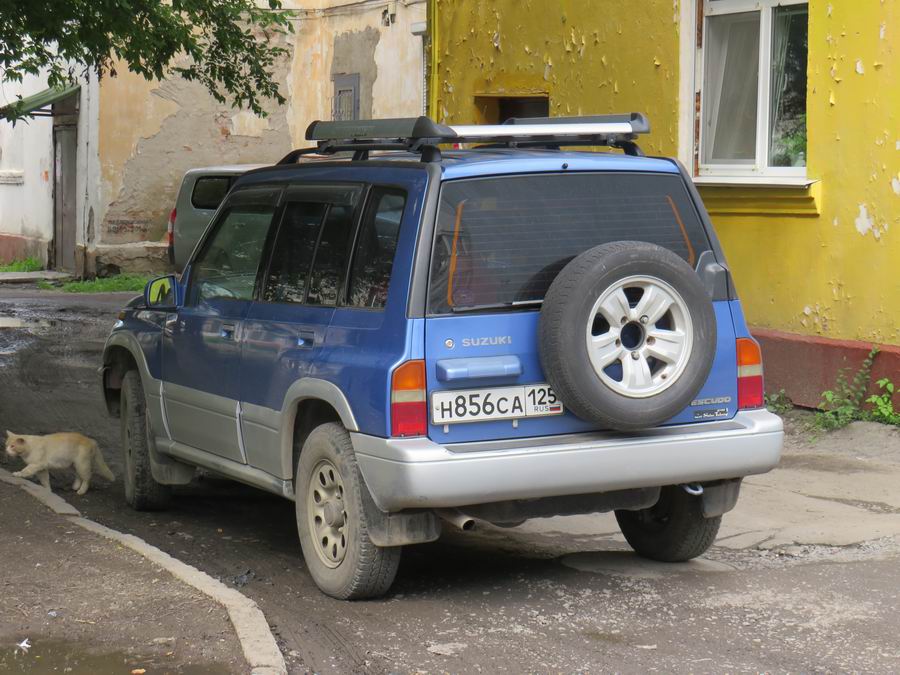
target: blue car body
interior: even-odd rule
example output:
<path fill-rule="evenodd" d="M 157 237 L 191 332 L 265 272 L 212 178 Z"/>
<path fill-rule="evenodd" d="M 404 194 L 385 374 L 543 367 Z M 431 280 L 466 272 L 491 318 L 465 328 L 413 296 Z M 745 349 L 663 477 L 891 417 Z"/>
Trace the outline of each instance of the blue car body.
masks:
<path fill-rule="evenodd" d="M 161 311 L 135 300 L 112 330 L 104 358 L 104 385 L 110 409 L 114 413 L 122 363 L 140 370 L 157 454 L 187 465 L 204 467 L 293 498 L 297 427 L 306 418 L 339 420 L 351 434 L 361 471 L 376 503 L 384 512 L 602 491 L 686 480 L 717 480 L 766 471 L 777 463 L 781 442 L 781 423 L 761 409 L 739 416 L 736 338 L 750 338 L 722 253 L 698 195 L 675 160 L 601 153 L 513 149 L 445 152 L 441 163 L 424 163 L 402 152 L 365 161 L 326 161 L 259 169 L 240 177 L 207 230 L 206 239 L 241 194 L 270 191 L 275 227 L 289 191 L 298 186 L 357 186 L 365 193 L 378 185 L 406 193 L 384 308 L 265 301 L 259 290 L 268 262 L 261 260 L 252 297 L 216 299 L 193 305 L 189 298 L 196 260 L 189 261 L 178 282 L 176 307 Z M 427 299 L 435 220 L 442 189 L 455 182 L 496 176 L 619 174 L 673 177 L 682 183 L 688 201 L 709 240 L 706 258 L 717 330 L 716 352 L 710 375 L 693 402 L 658 428 L 624 439 L 572 414 L 454 424 L 428 423 L 426 433 L 412 438 L 392 438 L 392 373 L 407 361 L 424 360 L 428 397 L 439 392 L 546 382 L 537 347 L 540 306 L 524 306 L 513 311 L 432 312 Z M 675 455 L 695 438 L 709 440 L 702 453 L 685 457 L 683 473 L 671 468 L 637 478 L 615 477 L 599 455 L 584 456 L 563 482 L 541 481 L 549 466 L 523 456 L 525 449 L 567 443 L 565 453 L 580 452 L 587 438 L 617 463 L 654 439 L 670 438 Z M 485 462 L 518 452 L 521 475 L 499 468 L 485 488 L 463 471 L 450 470 L 452 461 L 484 451 Z M 749 452 L 721 460 L 712 454 L 739 428 Z M 649 454 L 638 462 L 655 463 L 657 454 Z M 362 197 L 357 213 L 367 208 Z"/>

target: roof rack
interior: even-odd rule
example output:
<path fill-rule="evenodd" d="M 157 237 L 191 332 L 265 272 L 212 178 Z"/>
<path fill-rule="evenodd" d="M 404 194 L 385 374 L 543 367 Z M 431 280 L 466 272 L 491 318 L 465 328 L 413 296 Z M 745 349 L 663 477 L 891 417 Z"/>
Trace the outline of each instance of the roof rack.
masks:
<path fill-rule="evenodd" d="M 643 155 L 635 140 L 638 134 L 650 133 L 650 126 L 646 116 L 641 113 L 628 114 L 547 118 L 513 118 L 500 125 L 441 125 L 426 117 L 373 120 L 338 121 L 313 121 L 307 129 L 306 139 L 317 142 L 317 146 L 291 151 L 278 164 L 294 163 L 302 155 L 315 153 L 327 155 L 351 150 L 354 160 L 367 159 L 370 150 L 402 150 L 420 153 L 423 161 L 440 161 L 439 144 L 478 143 L 482 147 L 540 147 L 557 149 L 562 146 L 605 146 L 619 148 L 629 155 Z"/>

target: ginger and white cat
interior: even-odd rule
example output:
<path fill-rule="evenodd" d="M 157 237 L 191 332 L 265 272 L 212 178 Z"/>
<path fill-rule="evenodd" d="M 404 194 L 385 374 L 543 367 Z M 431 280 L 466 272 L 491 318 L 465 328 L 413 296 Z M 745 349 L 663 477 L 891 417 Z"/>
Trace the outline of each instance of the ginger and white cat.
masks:
<path fill-rule="evenodd" d="M 74 465 L 76 476 L 72 489 L 83 496 L 88 490 L 93 472 L 110 481 L 115 479 L 114 475 L 106 464 L 96 441 L 78 433 L 56 433 L 42 436 L 17 434 L 7 431 L 6 453 L 13 457 L 21 457 L 26 463 L 25 468 L 12 474 L 25 479 L 36 475 L 44 487 L 50 490 L 49 469 L 64 469 Z"/>

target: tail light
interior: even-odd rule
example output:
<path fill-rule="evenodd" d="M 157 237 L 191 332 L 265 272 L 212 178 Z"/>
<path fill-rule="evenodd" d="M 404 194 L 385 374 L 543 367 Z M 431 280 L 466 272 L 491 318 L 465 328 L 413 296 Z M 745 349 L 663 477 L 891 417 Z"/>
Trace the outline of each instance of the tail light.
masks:
<path fill-rule="evenodd" d="M 764 390 L 761 351 L 759 345 L 755 340 L 748 338 L 739 338 L 736 340 L 737 356 L 738 386 L 738 409 L 744 409 L 759 408 L 764 406 Z"/>
<path fill-rule="evenodd" d="M 391 394 L 391 435 L 396 437 L 425 435 L 427 431 L 427 415 L 425 375 L 425 362 L 420 360 L 406 361 L 394 370 L 392 377 Z"/>
<path fill-rule="evenodd" d="M 167 235 L 167 242 L 170 247 L 174 244 L 174 228 L 176 219 L 177 209 L 173 208 L 170 214 L 168 222 Z"/>

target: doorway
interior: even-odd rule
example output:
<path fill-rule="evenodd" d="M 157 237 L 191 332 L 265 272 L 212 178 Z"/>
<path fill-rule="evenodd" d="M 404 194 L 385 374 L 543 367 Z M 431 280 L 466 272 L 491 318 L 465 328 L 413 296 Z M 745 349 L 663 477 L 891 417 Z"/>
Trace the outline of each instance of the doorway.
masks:
<path fill-rule="evenodd" d="M 53 197 L 54 229 L 50 260 L 53 268 L 60 271 L 76 272 L 76 231 L 77 227 L 76 196 L 78 95 L 72 95 L 53 104 Z"/>

